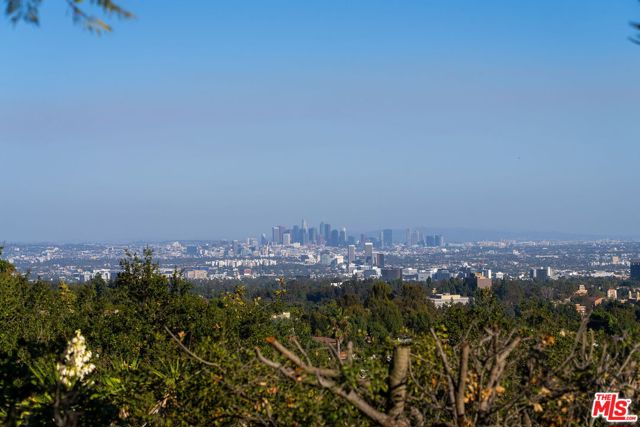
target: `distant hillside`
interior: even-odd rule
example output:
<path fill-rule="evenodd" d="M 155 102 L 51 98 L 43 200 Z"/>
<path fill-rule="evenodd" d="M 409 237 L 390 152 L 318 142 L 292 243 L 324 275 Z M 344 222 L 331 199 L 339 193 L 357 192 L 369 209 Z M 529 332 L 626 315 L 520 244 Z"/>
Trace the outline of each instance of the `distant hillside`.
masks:
<path fill-rule="evenodd" d="M 487 230 L 467 228 L 444 227 L 440 228 L 432 227 L 415 227 L 411 230 L 419 230 L 425 235 L 440 234 L 444 236 L 445 242 L 470 242 L 486 240 L 530 240 L 537 241 L 544 240 L 567 241 L 602 240 L 606 239 L 619 240 L 638 240 L 639 236 L 634 236 L 594 234 L 584 234 L 549 231 L 507 231 Z M 393 239 L 395 243 L 400 243 L 404 242 L 405 236 L 405 229 L 393 229 Z M 379 231 L 365 233 L 369 236 L 378 236 Z"/>

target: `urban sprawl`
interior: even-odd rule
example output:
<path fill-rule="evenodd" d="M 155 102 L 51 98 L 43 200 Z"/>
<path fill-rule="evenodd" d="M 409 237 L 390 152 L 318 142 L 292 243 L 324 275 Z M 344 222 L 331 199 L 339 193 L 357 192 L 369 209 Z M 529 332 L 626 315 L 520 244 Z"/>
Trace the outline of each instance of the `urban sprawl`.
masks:
<path fill-rule="evenodd" d="M 184 241 L 126 244 L 4 244 L 4 257 L 32 278 L 85 282 L 99 275 L 107 281 L 119 272 L 119 261 L 127 252 L 141 253 L 145 247 L 151 248 L 166 274 L 172 274 L 177 269 L 186 278 L 192 280 L 239 280 L 265 277 L 354 278 L 359 279 L 380 278 L 384 280 L 435 281 L 475 277 L 481 286 L 502 278 L 549 280 L 565 277 L 607 277 L 623 279 L 640 274 L 638 262 L 640 243 L 620 241 L 499 241 L 447 242 L 441 234 L 426 234 L 416 229 L 397 230 L 387 229 L 357 236 L 349 235 L 345 228 L 335 229 L 323 222 L 319 227 L 309 227 L 305 220 L 300 225 L 272 227 L 271 234 L 245 240 L 205 241 Z"/>

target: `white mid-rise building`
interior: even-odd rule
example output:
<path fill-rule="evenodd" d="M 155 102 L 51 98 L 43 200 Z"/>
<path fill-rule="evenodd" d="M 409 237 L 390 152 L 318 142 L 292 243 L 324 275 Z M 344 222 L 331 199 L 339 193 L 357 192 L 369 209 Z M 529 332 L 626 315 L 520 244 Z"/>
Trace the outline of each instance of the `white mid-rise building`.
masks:
<path fill-rule="evenodd" d="M 469 303 L 470 299 L 457 294 L 451 294 L 445 293 L 443 294 L 437 294 L 430 298 L 429 298 L 434 304 L 438 308 L 454 304 L 461 304 L 465 305 Z"/>

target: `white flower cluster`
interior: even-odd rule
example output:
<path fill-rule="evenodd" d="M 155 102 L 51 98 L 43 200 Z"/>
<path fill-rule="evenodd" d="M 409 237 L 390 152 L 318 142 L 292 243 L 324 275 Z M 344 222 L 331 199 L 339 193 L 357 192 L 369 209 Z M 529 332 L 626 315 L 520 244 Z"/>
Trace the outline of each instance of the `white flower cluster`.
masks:
<path fill-rule="evenodd" d="M 77 330 L 73 339 L 68 344 L 64 354 L 63 363 L 57 363 L 57 370 L 62 384 L 69 388 L 73 386 L 77 381 L 81 381 L 95 369 L 95 365 L 90 362 L 92 356 L 92 352 L 87 350 L 84 337 L 81 334 L 80 330 Z"/>

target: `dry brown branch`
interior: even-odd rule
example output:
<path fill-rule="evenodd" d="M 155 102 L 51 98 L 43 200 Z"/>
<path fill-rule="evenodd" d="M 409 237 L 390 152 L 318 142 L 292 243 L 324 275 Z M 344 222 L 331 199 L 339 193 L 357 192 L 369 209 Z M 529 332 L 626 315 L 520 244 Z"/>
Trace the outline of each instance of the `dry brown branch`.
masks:
<path fill-rule="evenodd" d="M 273 337 L 267 338 L 267 342 L 285 357 L 308 374 L 313 375 L 318 375 L 326 377 L 336 378 L 342 375 L 338 370 L 332 369 L 317 368 L 306 364 L 293 352 L 288 349 Z"/>
<path fill-rule="evenodd" d="M 180 339 L 173 334 L 167 326 L 165 326 L 164 329 L 171 337 L 181 348 L 184 351 L 190 356 L 195 359 L 199 362 L 207 366 L 216 367 L 214 368 L 222 369 L 222 367 L 218 364 L 204 359 L 192 352 L 189 348 L 184 345 Z"/>
<path fill-rule="evenodd" d="M 394 353 L 389 379 L 390 391 L 389 395 L 390 409 L 387 413 L 377 410 L 354 390 L 346 387 L 336 380 L 343 375 L 337 370 L 331 369 L 317 368 L 309 362 L 305 363 L 303 360 L 273 337 L 269 337 L 267 341 L 278 353 L 297 368 L 310 375 L 314 375 L 317 382 L 305 381 L 306 384 L 314 384 L 329 391 L 347 401 L 378 425 L 386 427 L 409 427 L 410 423 L 405 413 L 406 389 L 406 381 L 410 357 L 410 348 L 406 346 L 398 347 Z M 269 359 L 262 355 L 260 349 L 256 347 L 255 352 L 260 362 L 280 372 L 286 377 L 299 383 L 301 377 L 295 376 L 295 371 L 275 361 Z M 414 415 L 413 418 L 419 420 L 420 416 Z"/>
<path fill-rule="evenodd" d="M 442 346 L 442 344 L 439 338 L 433 329 L 431 329 L 431 333 L 435 341 L 437 350 L 438 352 L 444 367 L 447 381 L 448 385 L 448 390 L 449 400 L 454 412 L 454 416 L 457 421 L 458 415 L 457 409 L 454 382 L 454 374 L 449 363 L 448 358 Z"/>
<path fill-rule="evenodd" d="M 465 403 L 466 381 L 468 372 L 469 349 L 469 345 L 465 341 L 462 346 L 459 368 L 459 374 L 456 393 L 456 409 L 458 426 L 466 426 L 465 407 Z"/>

